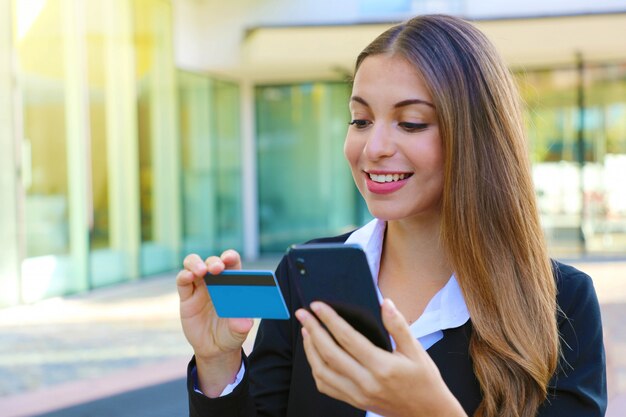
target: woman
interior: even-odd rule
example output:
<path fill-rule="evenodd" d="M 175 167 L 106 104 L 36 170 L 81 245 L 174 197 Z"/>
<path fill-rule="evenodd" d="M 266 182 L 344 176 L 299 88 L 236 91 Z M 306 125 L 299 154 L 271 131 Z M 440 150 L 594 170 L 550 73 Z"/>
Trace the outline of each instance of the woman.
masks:
<path fill-rule="evenodd" d="M 206 273 L 241 268 L 239 255 L 231 250 L 203 262 L 196 254 L 187 257 L 177 278 L 183 329 L 196 354 L 189 367 L 190 415 L 195 416 L 491 416 L 603 416 L 606 408 L 606 377 L 599 308 L 590 278 L 574 268 L 549 260 L 542 236 L 526 150 L 519 99 L 508 70 L 488 40 L 470 24 L 452 16 L 421 16 L 389 29 L 370 44 L 357 58 L 350 108 L 352 116 L 345 143 L 345 154 L 355 182 L 376 220 L 352 233 L 319 241 L 359 243 L 364 247 L 384 301 L 381 308 L 384 322 L 397 347 L 392 353 L 374 347 L 322 302 L 311 305 L 319 320 L 301 307 L 290 286 L 284 259 L 276 271 L 285 298 L 296 319 L 285 321 L 262 320 L 251 358 L 242 357 L 241 346 L 252 325 L 252 320 L 216 318 L 202 278 Z"/>

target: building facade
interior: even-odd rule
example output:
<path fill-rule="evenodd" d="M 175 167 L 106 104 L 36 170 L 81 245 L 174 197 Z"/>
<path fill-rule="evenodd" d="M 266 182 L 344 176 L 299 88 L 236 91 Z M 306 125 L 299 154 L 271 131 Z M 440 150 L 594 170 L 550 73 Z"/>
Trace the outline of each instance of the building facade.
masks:
<path fill-rule="evenodd" d="M 177 269 L 184 255 L 193 251 L 204 256 L 235 247 L 249 260 L 263 253 L 281 253 L 291 243 L 346 231 L 363 223 L 370 217 L 353 184 L 341 150 L 349 116 L 347 106 L 353 61 L 361 48 L 392 23 L 419 13 L 444 12 L 471 18 L 495 42 L 516 75 L 525 102 L 530 151 L 544 229 L 553 255 L 622 255 L 626 253 L 626 53 L 626 5 L 624 1 L 596 2 L 591 11 L 584 2 L 536 2 L 533 17 L 524 8 L 474 1 L 347 0 L 342 2 L 281 0 L 222 2 L 207 0 L 0 0 L 0 231 L 0 307 L 87 290 Z"/>

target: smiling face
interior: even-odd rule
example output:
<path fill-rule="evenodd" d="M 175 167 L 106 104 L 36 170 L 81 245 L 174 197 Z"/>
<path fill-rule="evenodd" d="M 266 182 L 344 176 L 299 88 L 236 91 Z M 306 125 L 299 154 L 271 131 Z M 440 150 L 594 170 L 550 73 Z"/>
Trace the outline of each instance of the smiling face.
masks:
<path fill-rule="evenodd" d="M 437 115 L 429 92 L 415 68 L 401 56 L 385 54 L 368 56 L 361 64 L 355 76 L 350 104 L 352 119 L 344 146 L 344 153 L 350 165 L 355 183 L 363 196 L 372 215 L 383 220 L 422 219 L 431 219 L 440 215 L 440 204 L 443 187 L 443 150 L 437 122 Z"/>

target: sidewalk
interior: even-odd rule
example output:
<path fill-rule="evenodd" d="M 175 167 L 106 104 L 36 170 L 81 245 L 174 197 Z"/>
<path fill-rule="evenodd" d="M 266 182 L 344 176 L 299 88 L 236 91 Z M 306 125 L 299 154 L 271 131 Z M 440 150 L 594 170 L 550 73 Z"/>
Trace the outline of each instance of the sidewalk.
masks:
<path fill-rule="evenodd" d="M 186 366 L 193 352 L 183 336 L 179 320 L 178 301 L 174 271 L 153 277 L 100 289 L 81 295 L 49 299 L 33 304 L 0 309 L 0 415 L 4 417 L 33 416 L 95 417 L 102 416 L 167 417 L 188 415 L 185 381 Z M 247 264 L 249 268 L 274 269 L 279 259 L 274 257 Z M 250 350 L 251 342 L 244 347 Z"/>
<path fill-rule="evenodd" d="M 150 416 L 155 417 L 186 416 L 188 411 L 184 377 L 191 350 L 184 338 L 178 319 L 178 299 L 173 272 L 139 281 L 97 290 L 84 295 L 51 299 L 34 304 L 0 310 L 0 409 L 5 417 L 45 416 L 52 417 Z M 609 417 L 626 416 L 626 321 L 626 261 L 570 261 L 592 276 L 602 307 L 609 374 Z M 273 269 L 277 259 L 267 259 L 249 267 Z"/>

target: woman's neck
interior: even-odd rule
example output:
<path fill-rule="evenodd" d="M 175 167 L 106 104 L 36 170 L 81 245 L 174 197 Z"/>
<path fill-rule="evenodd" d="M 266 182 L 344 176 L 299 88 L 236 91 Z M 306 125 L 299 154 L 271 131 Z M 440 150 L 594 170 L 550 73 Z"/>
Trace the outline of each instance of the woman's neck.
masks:
<path fill-rule="evenodd" d="M 416 221 L 404 220 L 388 221 L 385 233 L 381 263 L 388 262 L 394 265 L 394 270 L 405 271 L 410 271 L 415 278 L 420 277 L 428 281 L 441 281 L 445 284 L 451 275 L 452 271 L 440 238 L 440 217 L 429 221 Z"/>
<path fill-rule="evenodd" d="M 404 220 L 398 221 L 388 221 L 385 232 L 378 284 L 383 296 L 391 298 L 398 306 L 409 322 L 414 321 L 422 312 L 430 300 L 448 281 L 453 272 L 441 243 L 439 232 L 439 219 L 427 222 L 420 222 Z"/>

